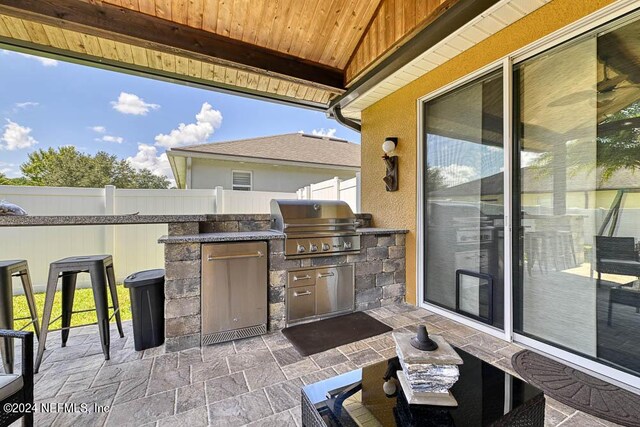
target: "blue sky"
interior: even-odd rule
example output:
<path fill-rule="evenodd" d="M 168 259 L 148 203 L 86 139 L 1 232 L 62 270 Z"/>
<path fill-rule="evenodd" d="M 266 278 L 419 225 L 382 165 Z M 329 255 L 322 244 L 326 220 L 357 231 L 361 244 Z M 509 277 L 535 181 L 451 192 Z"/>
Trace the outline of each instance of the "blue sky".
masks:
<path fill-rule="evenodd" d="M 20 176 L 19 165 L 27 159 L 27 154 L 37 149 L 67 145 L 76 146 L 79 150 L 92 154 L 102 150 L 130 160 L 135 167 L 148 167 L 161 174 L 171 175 L 163 155 L 167 147 L 198 143 L 222 141 L 300 131 L 308 133 L 321 132 L 359 143 L 361 135 L 326 117 L 324 113 L 174 84 L 47 59 L 0 50 L 0 79 L 3 83 L 0 93 L 0 171 L 10 177 Z"/>

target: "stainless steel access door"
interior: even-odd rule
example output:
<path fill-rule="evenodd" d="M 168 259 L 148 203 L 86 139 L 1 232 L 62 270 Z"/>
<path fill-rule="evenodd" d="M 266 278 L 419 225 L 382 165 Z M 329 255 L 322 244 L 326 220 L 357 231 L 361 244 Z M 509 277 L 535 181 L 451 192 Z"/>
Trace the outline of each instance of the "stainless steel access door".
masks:
<path fill-rule="evenodd" d="M 321 315 L 353 310 L 354 304 L 354 272 L 353 265 L 348 264 L 332 267 L 315 269 L 316 277 L 316 315 Z"/>
<path fill-rule="evenodd" d="M 267 325 L 267 297 L 268 281 L 267 262 L 268 254 L 266 242 L 240 242 L 242 243 L 202 244 L 202 336 L 221 332 L 240 329 L 260 325 Z"/>

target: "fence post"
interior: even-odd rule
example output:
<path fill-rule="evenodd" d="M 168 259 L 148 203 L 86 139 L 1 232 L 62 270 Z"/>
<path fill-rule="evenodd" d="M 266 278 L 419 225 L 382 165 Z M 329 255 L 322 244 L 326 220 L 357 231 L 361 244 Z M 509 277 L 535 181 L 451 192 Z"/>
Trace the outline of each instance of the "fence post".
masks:
<path fill-rule="evenodd" d="M 115 193 L 116 187 L 112 185 L 106 185 L 104 192 L 104 197 L 105 215 L 116 215 L 116 206 Z M 115 252 L 116 244 L 116 230 L 115 226 L 111 225 L 106 225 L 104 231 L 105 229 L 105 239 L 106 253 L 112 255 L 112 258 L 116 256 Z"/>
<path fill-rule="evenodd" d="M 341 200 L 340 189 L 340 178 L 338 177 L 334 177 L 333 180 L 333 184 L 332 184 L 334 191 L 334 195 L 335 199 L 333 200 Z"/>
<path fill-rule="evenodd" d="M 361 172 L 357 172 L 356 175 L 356 212 L 359 213 L 361 212 Z"/>
<path fill-rule="evenodd" d="M 215 202 L 216 206 L 215 213 L 217 214 L 221 214 L 225 212 L 224 209 L 224 190 L 222 186 L 216 186 L 214 191 L 215 197 Z"/>

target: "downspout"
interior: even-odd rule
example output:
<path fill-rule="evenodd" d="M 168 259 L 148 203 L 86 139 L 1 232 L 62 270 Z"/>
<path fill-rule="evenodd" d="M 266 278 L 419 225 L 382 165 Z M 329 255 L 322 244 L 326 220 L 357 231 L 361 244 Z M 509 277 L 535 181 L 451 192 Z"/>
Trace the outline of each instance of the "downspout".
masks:
<path fill-rule="evenodd" d="M 327 117 L 333 118 L 341 124 L 359 133 L 361 132 L 361 124 L 354 120 L 344 117 L 342 113 L 341 114 L 341 109 L 340 105 L 335 105 L 335 106 L 327 110 Z"/>

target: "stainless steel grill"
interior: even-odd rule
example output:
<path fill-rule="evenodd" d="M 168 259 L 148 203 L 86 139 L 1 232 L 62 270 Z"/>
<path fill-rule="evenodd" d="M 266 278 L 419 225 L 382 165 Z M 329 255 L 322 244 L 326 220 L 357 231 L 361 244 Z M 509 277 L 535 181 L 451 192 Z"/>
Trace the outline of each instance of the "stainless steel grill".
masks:
<path fill-rule="evenodd" d="M 357 219 L 348 204 L 342 201 L 300 200 L 271 200 L 271 229 L 285 233 L 285 258 L 301 258 L 356 253 L 360 251 L 360 236 L 356 233 Z"/>

